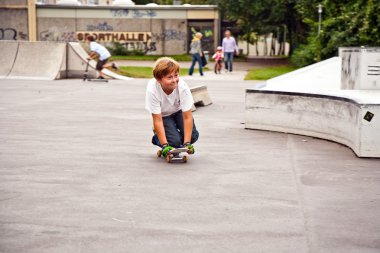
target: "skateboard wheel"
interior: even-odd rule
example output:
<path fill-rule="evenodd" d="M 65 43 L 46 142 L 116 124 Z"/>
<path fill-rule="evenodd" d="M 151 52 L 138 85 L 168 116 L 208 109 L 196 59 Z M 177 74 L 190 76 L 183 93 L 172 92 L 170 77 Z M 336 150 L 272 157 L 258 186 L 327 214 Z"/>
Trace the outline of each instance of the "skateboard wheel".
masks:
<path fill-rule="evenodd" d="M 160 157 L 162 156 L 162 151 L 160 150 L 157 151 L 157 156 Z"/>
<path fill-rule="evenodd" d="M 169 164 L 171 161 L 171 156 L 169 155 L 167 155 L 166 160 Z"/>
<path fill-rule="evenodd" d="M 186 157 L 188 156 L 183 156 L 182 159 L 184 163 L 187 163 L 188 158 Z"/>

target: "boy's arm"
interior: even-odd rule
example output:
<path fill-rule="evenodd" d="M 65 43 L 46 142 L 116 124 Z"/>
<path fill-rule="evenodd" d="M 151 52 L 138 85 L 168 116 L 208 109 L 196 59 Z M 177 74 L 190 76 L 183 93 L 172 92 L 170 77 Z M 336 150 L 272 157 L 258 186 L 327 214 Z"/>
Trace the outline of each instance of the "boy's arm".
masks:
<path fill-rule="evenodd" d="M 192 132 L 193 126 L 193 121 L 192 110 L 190 109 L 191 110 L 182 113 L 183 120 L 184 126 L 184 143 L 191 143 Z"/>
<path fill-rule="evenodd" d="M 91 51 L 89 54 L 89 58 L 94 59 L 92 58 L 96 58 L 98 54 L 94 51 Z"/>
<path fill-rule="evenodd" d="M 152 114 L 153 122 L 154 129 L 157 136 L 161 145 L 168 144 L 167 141 L 166 137 L 165 132 L 164 126 L 162 118 L 162 114 Z"/>

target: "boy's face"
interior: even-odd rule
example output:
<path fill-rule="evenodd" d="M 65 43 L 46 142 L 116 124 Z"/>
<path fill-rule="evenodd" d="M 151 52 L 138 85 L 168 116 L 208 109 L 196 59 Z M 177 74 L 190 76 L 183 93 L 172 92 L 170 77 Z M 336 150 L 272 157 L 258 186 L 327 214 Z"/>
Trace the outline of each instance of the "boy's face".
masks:
<path fill-rule="evenodd" d="M 163 89 L 166 90 L 173 90 L 176 88 L 177 88 L 179 80 L 179 73 L 175 71 L 173 71 L 173 72 L 165 76 L 160 80 L 159 81 L 161 84 Z"/>

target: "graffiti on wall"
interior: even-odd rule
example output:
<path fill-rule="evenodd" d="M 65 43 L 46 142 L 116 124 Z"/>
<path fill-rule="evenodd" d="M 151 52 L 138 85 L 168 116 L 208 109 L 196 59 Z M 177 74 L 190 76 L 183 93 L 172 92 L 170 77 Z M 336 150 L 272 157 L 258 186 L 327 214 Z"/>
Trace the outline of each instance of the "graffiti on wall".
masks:
<path fill-rule="evenodd" d="M 144 53 L 156 51 L 157 50 L 156 46 L 156 42 L 128 42 L 124 43 L 120 43 L 129 51 L 138 50 L 144 51 Z"/>
<path fill-rule="evenodd" d="M 149 18 L 157 16 L 157 14 L 155 11 L 149 10 L 132 10 L 124 9 L 121 9 L 117 10 L 110 10 L 111 13 L 113 17 L 123 17 L 142 18 L 147 17 Z"/>
<path fill-rule="evenodd" d="M 182 41 L 186 39 L 186 35 L 184 32 L 172 29 L 166 29 L 161 33 L 157 33 L 153 34 L 153 37 L 155 41 L 167 41 L 178 40 Z"/>
<path fill-rule="evenodd" d="M 51 27 L 47 30 L 45 30 L 39 33 L 39 37 L 41 41 L 61 41 L 68 42 L 75 41 L 75 32 L 66 31 L 61 33 L 57 27 Z"/>
<path fill-rule="evenodd" d="M 17 30 L 13 28 L 0 28 L 0 40 L 26 40 L 28 35 L 22 32 L 17 32 Z"/>
<path fill-rule="evenodd" d="M 96 25 L 90 25 L 92 24 L 87 25 L 87 30 L 90 31 L 113 31 L 113 27 L 106 22 L 102 22 L 104 23 L 100 23 Z"/>

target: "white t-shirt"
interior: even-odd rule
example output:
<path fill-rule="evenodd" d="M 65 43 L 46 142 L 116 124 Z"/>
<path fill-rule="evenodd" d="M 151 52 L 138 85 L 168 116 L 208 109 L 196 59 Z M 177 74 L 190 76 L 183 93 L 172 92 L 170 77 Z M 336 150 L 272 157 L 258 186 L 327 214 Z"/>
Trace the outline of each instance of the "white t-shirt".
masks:
<path fill-rule="evenodd" d="M 179 80 L 178 87 L 168 96 L 163 90 L 160 83 L 154 78 L 149 81 L 147 86 L 146 95 L 145 108 L 152 114 L 160 114 L 164 117 L 168 116 L 181 110 L 184 112 L 191 110 L 194 102 L 190 89 L 184 80 L 180 78 Z"/>
<path fill-rule="evenodd" d="M 90 50 L 96 52 L 99 56 L 99 60 L 102 60 L 100 61 L 107 59 L 111 56 L 110 52 L 103 46 L 97 43 L 98 42 L 91 41 L 90 44 Z"/>

